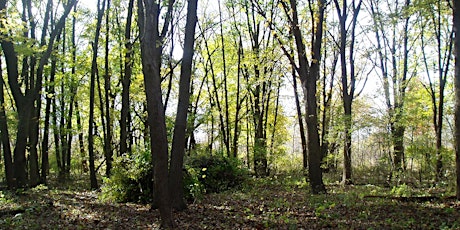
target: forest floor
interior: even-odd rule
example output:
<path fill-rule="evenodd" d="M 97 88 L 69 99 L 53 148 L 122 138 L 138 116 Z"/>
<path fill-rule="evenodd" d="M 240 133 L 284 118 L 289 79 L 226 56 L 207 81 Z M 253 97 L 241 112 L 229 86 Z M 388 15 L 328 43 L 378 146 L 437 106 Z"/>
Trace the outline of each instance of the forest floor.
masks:
<path fill-rule="evenodd" d="M 314 195 L 308 192 L 307 184 L 303 180 L 287 177 L 260 179 L 253 179 L 243 188 L 218 194 L 208 194 L 190 204 L 187 210 L 174 213 L 178 229 L 460 229 L 460 203 L 451 197 L 441 196 L 439 191 L 423 189 L 423 194 L 405 186 L 391 189 L 370 185 L 348 186 L 344 187 L 338 184 L 328 186 L 328 194 Z M 67 186 L 48 187 L 42 186 L 25 191 L 9 192 L 0 190 L 0 229 L 157 229 L 159 225 L 159 214 L 157 210 L 150 210 L 150 206 L 130 203 L 113 203 L 101 201 L 98 192 L 86 190 L 80 183 Z M 427 196 L 428 192 L 436 192 L 436 196 Z"/>

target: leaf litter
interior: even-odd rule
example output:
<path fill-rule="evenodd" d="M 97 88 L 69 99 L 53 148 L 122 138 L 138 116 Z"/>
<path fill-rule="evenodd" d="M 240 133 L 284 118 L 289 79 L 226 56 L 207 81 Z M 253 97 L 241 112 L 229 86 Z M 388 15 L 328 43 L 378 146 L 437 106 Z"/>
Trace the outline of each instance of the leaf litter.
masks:
<path fill-rule="evenodd" d="M 239 190 L 233 190 L 218 194 L 209 194 L 189 205 L 185 211 L 173 212 L 178 229 L 456 229 L 460 228 L 460 202 L 452 198 L 443 198 L 427 201 L 393 199 L 385 196 L 366 197 L 363 193 L 366 189 L 362 186 L 354 186 L 343 189 L 338 185 L 329 186 L 329 194 L 312 195 L 306 187 L 288 184 L 257 182 L 256 178 L 254 183 Z M 33 189 L 15 194 L 8 192 L 0 192 L 0 229 L 158 229 L 160 221 L 158 210 L 151 210 L 150 205 L 127 203 L 114 203 L 100 200 L 98 192 L 79 189 L 50 189 L 43 186 L 39 189 Z"/>

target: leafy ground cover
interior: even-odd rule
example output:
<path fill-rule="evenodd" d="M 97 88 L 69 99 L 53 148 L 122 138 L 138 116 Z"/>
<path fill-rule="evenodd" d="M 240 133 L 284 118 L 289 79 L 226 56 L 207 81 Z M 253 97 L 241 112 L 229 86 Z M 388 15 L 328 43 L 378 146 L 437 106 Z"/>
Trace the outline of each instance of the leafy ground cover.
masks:
<path fill-rule="evenodd" d="M 253 179 L 240 189 L 217 194 L 208 194 L 192 203 L 186 211 L 175 213 L 178 229 L 460 229 L 460 203 L 451 197 L 443 196 L 436 190 L 436 196 L 429 196 L 429 191 L 425 189 L 415 190 L 406 186 L 387 188 L 369 185 L 351 186 L 343 187 L 337 184 L 328 186 L 329 194 L 315 195 L 309 194 L 307 184 L 300 178 L 284 177 L 283 178 Z M 4 191 L 0 191 L 0 229 L 158 229 L 159 217 L 158 211 L 150 210 L 150 206 L 130 203 L 113 203 L 100 200 L 98 192 L 86 190 L 80 183 L 67 186 L 42 186 L 26 191 L 18 191 L 14 194 Z"/>

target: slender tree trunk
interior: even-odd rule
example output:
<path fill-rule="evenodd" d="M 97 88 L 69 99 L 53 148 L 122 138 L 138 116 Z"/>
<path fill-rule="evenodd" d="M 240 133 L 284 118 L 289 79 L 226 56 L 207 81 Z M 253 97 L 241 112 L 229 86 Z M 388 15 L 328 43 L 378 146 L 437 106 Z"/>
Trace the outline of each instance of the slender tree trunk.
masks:
<path fill-rule="evenodd" d="M 106 177 L 110 177 L 111 173 L 113 153 L 112 148 L 112 125 L 110 107 L 110 102 L 111 80 L 109 66 L 109 53 L 110 23 L 109 18 L 110 14 L 111 0 L 107 0 L 106 19 L 106 31 L 105 52 L 105 73 L 104 80 L 105 104 L 104 102 L 105 107 L 106 133 L 106 137 L 104 145 L 105 150 L 106 166 Z"/>
<path fill-rule="evenodd" d="M 78 100 L 76 100 L 74 101 L 75 105 L 76 117 L 78 136 L 78 140 L 80 156 L 81 162 L 82 172 L 86 172 L 89 170 L 88 167 L 87 160 L 85 152 L 84 140 L 82 127 L 82 123 L 81 118 L 79 105 Z"/>
<path fill-rule="evenodd" d="M 192 71 L 192 65 L 194 50 L 195 30 L 197 19 L 197 0 L 189 0 L 187 8 L 187 18 L 185 32 L 185 38 L 179 85 L 179 100 L 177 108 L 171 154 L 170 179 L 170 187 L 169 188 L 172 195 L 172 204 L 175 209 L 182 210 L 186 208 L 183 192 L 183 161 L 186 141 L 187 119 L 188 110 L 190 103 L 190 86 Z"/>
<path fill-rule="evenodd" d="M 455 105 L 455 135 L 456 169 L 456 194 L 457 200 L 460 200 L 460 35 L 459 37 L 460 31 L 460 1 L 453 1 L 453 29 L 455 33 L 454 43 L 455 65 L 455 77 L 454 81 L 455 85 L 455 98 L 456 96 Z"/>
<path fill-rule="evenodd" d="M 222 74 L 223 80 L 224 88 L 225 118 L 224 128 L 226 129 L 226 135 L 224 136 L 225 140 L 224 141 L 227 153 L 230 157 L 230 138 L 231 140 L 230 133 L 229 112 L 228 90 L 227 77 L 226 51 L 225 53 L 225 51 L 226 47 L 224 39 L 223 24 L 222 15 L 221 4 L 220 0 L 218 0 L 220 27 L 220 33 L 222 52 L 222 57 L 223 65 L 222 63 L 223 71 L 223 76 Z"/>
<path fill-rule="evenodd" d="M 436 181 L 439 181 L 444 175 L 443 163 L 442 144 L 442 135 L 443 125 L 444 111 L 445 89 L 446 84 L 449 71 L 450 64 L 452 52 L 453 42 L 454 36 L 454 32 L 452 29 L 445 45 L 443 42 L 441 35 L 443 32 L 441 28 L 442 26 L 441 18 L 442 14 L 441 10 L 443 2 L 439 1 L 435 4 L 437 4 L 437 10 L 436 15 L 432 15 L 435 26 L 435 32 L 437 44 L 437 58 L 438 70 L 439 92 L 438 108 L 436 116 L 437 123 L 436 128 L 436 152 L 437 156 L 436 163 Z M 444 44 L 448 49 L 443 54 L 443 48 Z"/>
<path fill-rule="evenodd" d="M 67 103 L 66 99 L 65 90 L 66 86 L 64 81 L 60 81 L 60 95 L 59 99 L 60 99 L 59 103 L 60 107 L 60 116 L 59 129 L 61 149 L 61 159 L 63 174 L 63 176 L 67 178 L 69 176 L 68 172 L 70 172 L 70 165 L 67 163 L 71 161 L 68 158 L 67 151 L 69 147 L 67 145 L 67 137 L 68 131 L 66 128 L 66 123 L 68 122 L 68 118 L 66 116 L 66 107 Z M 63 37 L 62 46 L 62 54 L 65 55 L 66 53 L 66 27 L 62 32 L 62 39 Z M 62 61 L 60 71 L 63 77 L 66 75 L 66 70 Z"/>
<path fill-rule="evenodd" d="M 323 65 L 324 72 L 323 76 L 322 93 L 322 101 L 323 109 L 321 121 L 322 132 L 321 133 L 321 160 L 324 161 L 327 155 L 332 152 L 334 145 L 330 143 L 329 139 L 330 132 L 329 128 L 332 115 L 331 114 L 331 105 L 332 95 L 334 87 L 334 82 L 337 64 L 339 56 L 339 52 L 334 52 L 333 61 L 331 69 L 329 85 L 327 82 L 326 65 L 329 65 L 324 62 Z M 326 170 L 329 170 L 331 165 L 330 162 L 325 162 L 326 166 Z M 336 168 L 336 164 L 334 162 L 333 164 L 332 168 Z M 326 52 L 322 55 L 327 55 Z"/>
<path fill-rule="evenodd" d="M 294 68 L 292 68 L 293 85 L 294 89 L 294 94 L 296 106 L 297 116 L 299 125 L 299 129 L 301 140 L 302 147 L 303 165 L 303 169 L 306 170 L 308 169 L 308 158 L 307 141 L 303 119 L 303 116 L 301 107 L 300 103 L 300 99 L 298 91 L 297 81 L 296 72 Z"/>
<path fill-rule="evenodd" d="M 130 88 L 132 72 L 132 67 L 133 63 L 132 59 L 133 45 L 131 41 L 131 33 L 132 17 L 134 5 L 134 0 L 130 0 L 128 7 L 128 14 L 126 24 L 124 37 L 125 41 L 125 47 L 124 72 L 122 82 L 122 106 L 121 110 L 120 131 L 120 150 L 119 154 L 122 155 L 128 152 L 128 131 L 129 133 L 128 124 L 128 118 L 130 111 Z"/>
<path fill-rule="evenodd" d="M 76 19 L 75 14 L 77 9 L 75 3 L 74 10 L 74 14 L 72 20 L 72 31 L 71 40 L 72 46 L 71 51 L 72 61 L 70 85 L 70 97 L 68 115 L 68 119 L 66 128 L 67 132 L 67 138 L 66 136 L 67 141 L 66 148 L 67 154 L 66 152 L 67 158 L 67 169 L 66 173 L 69 177 L 70 175 L 72 155 L 72 144 L 73 136 L 74 132 L 72 131 L 74 107 L 74 103 L 77 91 L 77 83 L 75 82 L 76 68 L 77 63 L 76 56 L 76 51 L 77 47 L 75 39 L 76 37 Z"/>
<path fill-rule="evenodd" d="M 347 57 L 346 49 L 347 45 L 347 38 L 348 30 L 346 25 L 347 19 L 349 15 L 347 1 L 343 0 L 341 7 L 338 0 L 334 0 L 339 19 L 340 27 L 340 43 L 339 51 L 340 49 L 341 71 L 342 95 L 344 114 L 344 163 L 342 181 L 343 184 L 352 184 L 352 162 L 351 158 L 352 154 L 352 126 L 353 122 L 352 115 L 352 106 L 355 95 L 355 86 L 356 78 L 354 68 L 354 53 L 355 31 L 356 24 L 362 1 L 360 0 L 357 7 L 354 0 L 352 0 L 352 10 L 351 33 L 350 40 L 349 57 Z M 348 74 L 347 63 L 349 58 L 350 71 Z"/>
<path fill-rule="evenodd" d="M 92 59 L 91 73 L 90 82 L 90 103 L 89 105 L 90 109 L 89 113 L 88 138 L 88 145 L 89 161 L 90 175 L 91 189 L 98 189 L 98 184 L 96 176 L 96 172 L 94 154 L 94 123 L 95 123 L 94 119 L 95 97 L 95 84 L 97 73 L 97 64 L 98 46 L 101 27 L 102 18 L 104 14 L 105 4 L 105 0 L 102 0 L 102 5 L 100 0 L 98 0 L 98 12 L 96 29 L 94 41 L 92 45 L 93 54 Z"/>
<path fill-rule="evenodd" d="M 14 173 L 13 169 L 14 169 L 11 152 L 10 140 L 8 128 L 7 123 L 5 108 L 4 90 L 3 69 L 1 59 L 0 62 L 0 136 L 2 145 L 5 174 L 7 185 L 10 190 L 16 187 L 13 173 Z"/>

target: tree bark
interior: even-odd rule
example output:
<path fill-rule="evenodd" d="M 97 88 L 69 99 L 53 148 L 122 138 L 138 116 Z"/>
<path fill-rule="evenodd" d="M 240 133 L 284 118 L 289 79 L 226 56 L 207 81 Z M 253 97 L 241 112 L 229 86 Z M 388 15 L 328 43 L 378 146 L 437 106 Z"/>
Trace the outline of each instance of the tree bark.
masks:
<path fill-rule="evenodd" d="M 93 55 L 92 56 L 91 74 L 90 79 L 90 103 L 89 105 L 90 109 L 89 113 L 88 138 L 88 149 L 89 159 L 90 177 L 91 189 L 98 189 L 98 184 L 96 176 L 96 172 L 94 154 L 94 122 L 95 124 L 94 118 L 95 96 L 95 84 L 97 73 L 97 60 L 98 50 L 99 38 L 101 27 L 102 18 L 104 14 L 105 8 L 105 0 L 103 0 L 101 5 L 101 0 L 98 0 L 97 7 L 98 5 L 98 11 L 96 29 L 94 41 L 92 44 Z"/>
<path fill-rule="evenodd" d="M 299 24 L 297 6 L 297 0 L 290 0 L 290 5 L 292 14 L 291 27 L 291 32 L 294 38 L 296 46 L 299 65 L 297 69 L 303 87 L 306 110 L 306 121 L 308 141 L 307 145 L 309 157 L 308 160 L 308 178 L 310 182 L 311 189 L 314 194 L 322 193 L 326 191 L 322 178 L 321 159 L 321 151 L 318 128 L 317 99 L 316 94 L 317 87 L 316 83 L 319 78 L 319 65 L 321 58 L 321 50 L 323 33 L 324 11 L 327 3 L 323 0 L 317 1 L 316 22 L 313 22 L 315 28 L 312 43 L 312 59 L 309 65 L 306 55 L 306 50 Z"/>
<path fill-rule="evenodd" d="M 24 93 L 19 82 L 18 54 L 15 50 L 13 43 L 6 39 L 2 39 L 1 44 L 4 52 L 7 65 L 8 80 L 13 97 L 16 104 L 18 115 L 17 113 L 18 124 L 17 128 L 16 145 L 14 151 L 14 172 L 17 184 L 17 187 L 25 187 L 29 186 L 28 175 L 28 169 L 26 159 L 26 152 L 28 144 L 28 139 L 32 137 L 29 148 L 31 148 L 32 168 L 31 168 L 33 179 L 32 184 L 36 183 L 36 179 L 38 168 L 38 162 L 36 152 L 36 138 L 30 134 L 32 128 L 38 130 L 37 125 L 31 126 L 39 121 L 37 116 L 34 124 L 33 112 L 30 108 L 36 108 L 34 103 L 39 103 L 42 84 L 43 73 L 44 67 L 47 63 L 53 49 L 54 43 L 59 32 L 65 25 L 65 20 L 76 0 L 73 0 L 64 6 L 64 11 L 56 24 L 55 28 L 51 32 L 46 49 L 40 53 L 40 58 L 37 65 L 36 71 L 27 72 L 28 66 L 26 61 L 22 63 L 27 66 L 23 68 L 22 76 L 25 77 L 26 88 Z M 0 10 L 6 10 L 6 0 L 0 1 Z M 31 66 L 35 67 L 34 62 Z M 29 15 L 32 15 L 29 9 Z"/>
<path fill-rule="evenodd" d="M 160 210 L 161 226 L 165 228 L 174 228 L 174 223 L 172 215 L 171 195 L 169 190 L 168 173 L 168 143 L 164 107 L 162 99 L 161 82 L 161 71 L 163 44 L 163 40 L 169 25 L 174 1 L 168 1 L 168 10 L 165 17 L 164 26 L 160 34 L 159 17 L 159 4 L 151 0 L 139 0 L 138 9 L 141 48 L 142 70 L 144 77 L 144 83 L 146 96 L 148 117 L 147 120 L 150 132 L 150 147 L 154 169 L 154 197 Z"/>
<path fill-rule="evenodd" d="M 10 139 L 7 122 L 5 108 L 4 90 L 3 69 L 1 59 L 0 61 L 0 135 L 3 153 L 4 166 L 7 185 L 10 190 L 16 187 L 13 173 L 14 173 L 13 169 L 14 169 L 11 152 Z"/>
<path fill-rule="evenodd" d="M 172 195 L 172 206 L 177 210 L 182 210 L 186 208 L 183 191 L 183 161 L 186 141 L 187 119 L 188 110 L 190 103 L 190 86 L 192 71 L 192 64 L 194 51 L 195 31 L 197 20 L 197 0 L 188 0 L 187 13 L 187 18 L 185 32 L 185 38 L 179 85 L 179 101 L 177 107 L 177 112 L 175 121 L 173 141 L 172 144 L 170 168 L 170 186 L 169 188 Z"/>
<path fill-rule="evenodd" d="M 112 125 L 110 108 L 111 100 L 110 102 L 111 80 L 109 62 L 109 54 L 110 48 L 109 50 L 110 27 L 110 23 L 109 19 L 111 0 L 107 0 L 106 13 L 106 26 L 105 57 L 105 64 L 104 87 L 104 99 L 105 97 L 104 105 L 105 115 L 106 127 L 106 137 L 104 143 L 105 154 L 106 164 L 106 177 L 110 177 L 111 173 L 113 156 L 112 145 Z"/>
<path fill-rule="evenodd" d="M 122 155 L 128 152 L 128 132 L 129 134 L 128 118 L 130 110 L 130 88 L 132 72 L 132 67 L 133 63 L 132 59 L 133 45 L 131 41 L 131 33 L 132 17 L 134 5 L 134 0 L 130 0 L 128 7 L 128 13 L 127 18 L 124 37 L 125 41 L 125 47 L 124 72 L 122 82 L 122 106 L 121 110 L 120 131 L 120 150 L 119 154 Z"/>
<path fill-rule="evenodd" d="M 292 68 L 293 86 L 295 100 L 297 116 L 298 121 L 299 125 L 299 129 L 301 140 L 302 149 L 303 163 L 303 169 L 306 170 L 308 169 L 308 155 L 307 142 L 307 138 L 305 133 L 305 129 L 303 119 L 302 109 L 301 107 L 299 93 L 298 94 L 297 77 L 296 72 L 294 68 Z"/>
<path fill-rule="evenodd" d="M 343 184 L 352 184 L 352 162 L 351 158 L 352 154 L 352 127 L 353 123 L 352 114 L 352 106 L 355 95 L 355 85 L 356 81 L 354 61 L 355 28 L 356 28 L 357 19 L 361 6 L 362 0 L 360 0 L 357 7 L 354 0 L 352 0 L 352 11 L 351 31 L 349 53 L 349 57 L 347 57 L 347 37 L 348 31 L 346 23 L 349 15 L 347 1 L 343 0 L 341 7 L 338 0 L 334 0 L 339 20 L 340 28 L 340 41 L 339 46 L 341 65 L 342 98 L 344 111 L 344 161 L 342 181 Z M 348 74 L 347 63 L 349 58 L 350 71 Z"/>
<path fill-rule="evenodd" d="M 453 29 L 455 33 L 454 47 L 455 51 L 454 50 L 455 58 L 455 76 L 454 80 L 455 86 L 455 136 L 456 170 L 456 194 L 457 200 L 460 200 L 460 35 L 460 1 L 453 1 Z"/>

